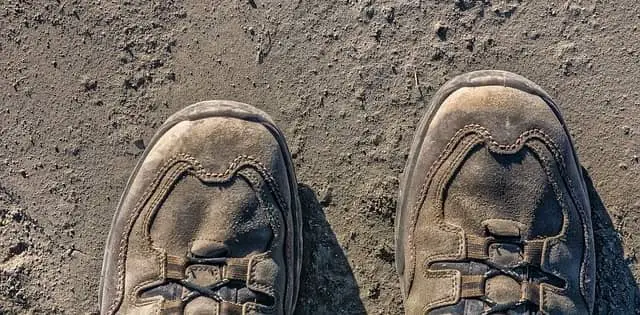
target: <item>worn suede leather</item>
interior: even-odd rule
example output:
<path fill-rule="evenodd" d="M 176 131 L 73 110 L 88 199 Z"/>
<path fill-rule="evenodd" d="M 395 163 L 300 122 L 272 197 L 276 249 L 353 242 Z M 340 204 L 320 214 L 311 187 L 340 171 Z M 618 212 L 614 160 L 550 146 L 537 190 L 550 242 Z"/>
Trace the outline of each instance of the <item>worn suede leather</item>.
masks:
<path fill-rule="evenodd" d="M 293 175 L 286 151 L 271 130 L 261 123 L 239 118 L 222 116 L 186 118 L 159 135 L 134 174 L 120 203 L 107 246 L 103 271 L 101 305 L 101 314 L 281 314 L 290 312 L 297 292 L 292 292 L 295 275 L 296 236 L 293 230 L 292 208 L 296 207 L 297 196 L 292 193 Z M 195 292 L 187 285 L 209 286 L 226 280 L 235 280 L 214 289 L 222 301 L 199 294 L 185 302 L 179 300 Z M 199 258 L 222 258 L 223 264 L 188 260 L 189 256 Z"/>
<path fill-rule="evenodd" d="M 526 299 L 531 303 L 495 313 L 500 314 L 588 314 L 592 312 L 594 297 L 594 255 L 589 203 L 582 176 L 571 142 L 561 119 L 541 95 L 503 85 L 461 86 L 445 98 L 426 121 L 426 133 L 419 135 L 421 143 L 410 156 L 412 166 L 402 185 L 398 213 L 396 244 L 397 265 L 401 280 L 407 314 L 478 314 L 490 310 L 493 303 L 508 304 Z M 529 262 L 528 268 L 531 272 L 526 281 L 519 281 L 501 272 L 484 275 L 493 268 L 487 264 L 496 264 L 505 270 L 516 269 L 524 260 Z M 483 249 L 485 257 L 478 257 L 473 240 L 488 240 Z"/>

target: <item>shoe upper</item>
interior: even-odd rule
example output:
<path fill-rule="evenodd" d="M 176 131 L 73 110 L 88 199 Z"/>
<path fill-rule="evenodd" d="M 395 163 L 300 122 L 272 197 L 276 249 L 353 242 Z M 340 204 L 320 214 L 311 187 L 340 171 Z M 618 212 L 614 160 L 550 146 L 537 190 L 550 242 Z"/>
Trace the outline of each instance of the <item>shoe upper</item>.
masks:
<path fill-rule="evenodd" d="M 210 117 L 180 122 L 166 131 L 150 149 L 132 178 L 122 199 L 108 240 L 103 269 L 101 308 L 102 314 L 281 314 L 288 308 L 294 294 L 290 284 L 294 282 L 294 247 L 291 211 L 294 201 L 283 151 L 273 134 L 263 124 L 227 117 Z"/>
<path fill-rule="evenodd" d="M 581 172 L 569 138 L 560 119 L 543 98 L 518 89 L 502 86 L 461 87 L 447 96 L 429 121 L 425 132 L 415 141 L 422 141 L 410 158 L 413 165 L 401 186 L 396 237 L 397 261 L 407 314 L 527 314 L 532 313 L 555 314 L 589 314 L 592 310 L 594 297 L 594 254 L 589 202 Z"/>

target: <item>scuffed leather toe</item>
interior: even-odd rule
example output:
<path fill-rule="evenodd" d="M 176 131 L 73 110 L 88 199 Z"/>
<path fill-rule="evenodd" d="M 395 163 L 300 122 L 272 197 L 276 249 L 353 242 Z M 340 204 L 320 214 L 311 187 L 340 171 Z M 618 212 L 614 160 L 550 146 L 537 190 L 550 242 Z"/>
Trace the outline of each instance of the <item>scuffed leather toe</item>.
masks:
<path fill-rule="evenodd" d="M 282 134 L 265 114 L 245 104 L 222 101 L 197 103 L 173 115 L 155 136 L 130 179 L 116 212 L 107 244 L 102 275 L 101 310 L 102 314 L 279 314 L 292 312 L 297 294 L 301 251 L 300 210 L 292 164 Z"/>
<path fill-rule="evenodd" d="M 594 258 L 590 208 L 582 174 L 570 139 L 556 106 L 544 91 L 520 76 L 500 71 L 482 71 L 455 78 L 438 92 L 428 112 L 417 131 L 401 185 L 396 226 L 396 259 L 408 314 L 467 314 L 508 312 L 515 314 L 537 312 L 552 314 L 588 314 L 593 308 L 594 280 Z"/>

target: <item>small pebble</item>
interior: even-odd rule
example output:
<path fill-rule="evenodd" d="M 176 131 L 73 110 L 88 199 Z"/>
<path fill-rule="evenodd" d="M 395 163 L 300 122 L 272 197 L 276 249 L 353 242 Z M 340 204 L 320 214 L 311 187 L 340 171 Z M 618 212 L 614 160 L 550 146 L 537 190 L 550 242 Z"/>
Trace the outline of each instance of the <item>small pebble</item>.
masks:
<path fill-rule="evenodd" d="M 371 6 L 369 6 L 365 8 L 365 14 L 368 19 L 372 19 L 375 14 L 375 9 Z"/>
<path fill-rule="evenodd" d="M 84 89 L 84 91 L 88 91 L 95 90 L 97 87 L 97 81 L 89 78 L 85 76 L 85 77 L 82 78 L 81 83 Z"/>
<path fill-rule="evenodd" d="M 373 136 L 372 142 L 374 146 L 379 146 L 382 141 L 382 135 L 378 134 L 374 135 L 376 136 Z"/>
<path fill-rule="evenodd" d="M 138 139 L 133 142 L 133 143 L 138 149 L 143 150 L 147 147 L 146 146 L 143 139 Z"/>
<path fill-rule="evenodd" d="M 394 22 L 395 14 L 395 9 L 392 7 L 386 7 L 382 9 L 382 11 L 388 23 L 392 23 Z"/>
<path fill-rule="evenodd" d="M 441 41 L 445 41 L 446 39 L 447 33 L 449 29 L 449 28 L 447 25 L 440 22 L 436 23 L 434 28 L 436 34 Z"/>

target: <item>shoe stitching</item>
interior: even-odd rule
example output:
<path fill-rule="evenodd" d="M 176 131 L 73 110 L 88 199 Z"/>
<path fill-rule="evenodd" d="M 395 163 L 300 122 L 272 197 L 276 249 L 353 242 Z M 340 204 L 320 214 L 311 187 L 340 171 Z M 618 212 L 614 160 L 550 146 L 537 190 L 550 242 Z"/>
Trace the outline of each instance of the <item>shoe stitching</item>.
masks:
<path fill-rule="evenodd" d="M 223 177 L 226 182 L 233 175 L 243 176 L 247 174 L 241 170 L 245 163 L 245 159 L 250 160 L 263 167 L 262 165 L 253 158 L 249 156 L 240 156 L 234 160 L 229 169 L 235 170 L 230 172 L 225 171 L 224 176 L 217 176 L 217 173 L 199 172 L 196 170 L 191 170 L 193 173 L 213 178 L 219 177 Z M 271 211 L 267 211 L 271 221 L 271 227 L 276 235 L 277 238 L 279 234 L 280 225 L 271 214 Z M 147 232 L 150 218 L 157 210 L 158 204 L 157 203 L 150 207 L 154 210 L 147 212 L 147 220 L 145 223 L 145 232 Z M 150 235 L 147 235 L 147 242 L 157 252 L 162 253 L 164 249 L 153 247 Z M 169 188 L 156 195 L 161 197 L 155 199 L 159 202 L 167 195 Z M 154 279 L 145 283 L 144 282 L 135 287 L 139 289 L 150 283 L 156 282 Z M 199 162 L 193 158 L 184 156 L 189 160 L 195 162 L 190 164 L 201 166 Z M 165 265 L 163 259 L 160 267 L 164 276 L 165 273 Z M 255 285 L 267 291 L 269 288 L 265 285 Z M 176 181 L 176 180 L 179 175 L 169 178 L 175 178 L 172 184 L 167 186 L 172 186 Z M 259 200 L 262 206 L 266 206 L 263 200 Z M 265 190 L 261 189 L 262 194 L 266 194 Z M 269 172 L 265 171 L 267 176 L 271 176 Z M 269 292 L 273 294 L 273 288 Z M 164 255 L 158 254 L 163 258 L 164 258 Z M 281 206 L 283 210 L 287 208 Z M 137 293 L 137 290 L 132 291 Z M 275 210 L 271 208 L 270 210 Z"/>
<path fill-rule="evenodd" d="M 275 180 L 273 177 L 259 161 L 255 161 L 262 166 L 262 170 L 254 169 L 259 172 L 262 177 L 256 181 L 262 185 L 265 181 L 269 188 L 273 187 L 277 189 L 270 189 L 272 195 L 268 194 L 266 189 L 260 189 L 262 194 L 261 198 L 269 200 L 273 199 L 273 194 L 277 198 L 281 211 L 282 218 L 286 223 L 289 219 L 294 224 L 292 213 L 287 206 Z M 284 244 L 286 253 L 291 253 L 291 255 L 287 254 L 285 256 L 287 260 L 287 266 L 294 266 L 294 261 L 293 248 L 295 240 L 293 228 L 287 229 L 287 233 L 283 236 L 280 232 L 281 227 L 279 222 L 282 222 L 274 217 L 275 209 L 271 209 L 267 213 L 272 221 L 275 222 L 274 233 L 277 238 L 285 237 L 285 241 Z M 293 283 L 295 280 L 293 273 L 287 271 L 287 280 Z M 284 297 L 286 303 L 287 296 Z M 300 264 L 301 260 L 297 262 Z M 266 203 L 269 205 L 272 203 Z M 288 288 L 287 291 L 291 291 Z"/>
<path fill-rule="evenodd" d="M 276 200 L 283 211 L 288 211 L 288 207 L 283 198 L 276 182 L 271 174 L 262 163 L 252 156 L 244 155 L 240 155 L 233 160 L 225 171 L 221 173 L 206 172 L 206 170 L 198 160 L 187 154 L 181 153 L 170 159 L 155 173 L 156 176 L 142 196 L 136 203 L 134 210 L 128 218 L 126 227 L 121 236 L 118 258 L 118 282 L 116 286 L 116 296 L 107 313 L 114 314 L 116 309 L 121 303 L 124 294 L 123 290 L 124 284 L 124 265 L 126 262 L 126 250 L 128 246 L 128 235 L 130 234 L 134 224 L 142 209 L 143 205 L 148 203 L 149 199 L 154 191 L 159 188 L 160 181 L 165 178 L 169 170 L 181 162 L 186 162 L 191 164 L 196 175 L 207 181 L 228 177 L 230 173 L 237 171 L 241 164 L 253 165 L 263 177 L 276 197 Z M 164 187 L 173 185 L 177 176 L 172 174 L 185 171 L 188 167 L 184 169 L 178 168 L 171 173 L 174 181 L 166 181 L 171 184 L 162 185 Z M 160 266 L 161 273 L 164 274 L 163 266 Z M 155 281 L 145 281 L 145 285 Z M 159 254 L 160 261 L 162 259 L 161 254 Z M 143 283 L 135 287 L 139 288 Z"/>
<path fill-rule="evenodd" d="M 253 173 L 242 170 L 238 171 L 238 175 L 244 178 L 254 189 L 258 191 L 260 195 L 258 199 L 261 208 L 265 209 L 266 214 L 269 218 L 269 221 L 274 234 L 274 240 L 280 240 L 281 235 L 280 230 L 280 220 L 274 217 L 274 212 L 278 211 L 270 206 L 270 202 L 265 202 L 265 200 L 269 201 L 270 197 L 263 184 L 259 177 L 254 175 Z"/>
<path fill-rule="evenodd" d="M 249 181 L 251 185 L 259 186 L 260 196 L 259 201 L 266 210 L 267 216 L 269 217 L 274 233 L 274 240 L 273 244 L 277 244 L 284 236 L 285 240 L 284 244 L 287 252 L 292 252 L 291 242 L 293 242 L 293 229 L 289 229 L 286 237 L 280 232 L 281 224 L 280 220 L 287 221 L 287 215 L 291 215 L 291 211 L 281 212 L 273 208 L 272 203 L 276 201 L 273 199 L 273 195 L 263 188 L 266 182 L 263 177 L 257 176 L 252 172 L 246 172 L 242 170 L 237 173 L 241 176 L 245 176 L 247 181 Z M 287 261 L 287 266 L 293 266 L 294 259 L 293 255 L 286 255 L 285 257 Z M 288 281 L 294 281 L 293 277 L 287 275 Z M 278 298 L 275 291 L 271 290 L 274 297 Z M 275 305 L 272 310 L 271 307 L 269 312 L 275 311 Z M 280 213 L 281 218 L 274 217 Z M 265 286 L 263 289 L 267 289 Z M 265 202 L 266 200 L 270 202 Z M 271 250 L 273 250 L 273 245 Z"/>
<path fill-rule="evenodd" d="M 409 264 L 409 283 L 408 288 L 410 291 L 413 281 L 413 277 L 415 273 L 416 264 L 415 249 L 415 245 L 413 242 L 413 235 L 416 227 L 418 211 L 424 202 L 427 192 L 429 186 L 433 180 L 434 172 L 439 169 L 455 148 L 474 127 L 481 127 L 478 125 L 467 125 L 457 131 L 449 141 L 440 155 L 429 169 L 425 178 L 426 179 L 421 188 L 420 197 L 412 209 L 411 213 L 410 230 L 408 236 L 408 243 L 410 251 Z M 456 232 L 455 229 L 450 229 L 445 225 L 441 227 L 439 222 L 438 225 L 446 231 L 451 232 Z"/>
<path fill-rule="evenodd" d="M 491 151 L 501 154 L 507 154 L 519 151 L 529 139 L 535 138 L 539 138 L 552 153 L 556 161 L 560 166 L 561 173 L 566 179 L 570 193 L 572 196 L 573 188 L 572 181 L 566 175 L 566 164 L 558 146 L 552 138 L 543 131 L 539 129 L 531 129 L 524 132 L 519 136 L 513 144 L 507 145 L 498 143 L 493 137 L 490 131 L 481 125 L 475 124 L 469 124 L 458 130 L 446 145 L 443 151 L 431 166 L 427 172 L 426 181 L 422 184 L 420 197 L 413 208 L 409 235 L 408 240 L 410 251 L 410 268 L 409 273 L 410 277 L 409 290 L 412 284 L 415 271 L 415 244 L 413 244 L 413 235 L 417 219 L 417 212 L 426 197 L 426 191 L 434 175 L 434 170 L 441 167 L 447 157 L 451 154 L 454 147 L 458 145 L 467 134 L 472 133 L 476 133 L 482 136 Z M 572 198 L 580 214 L 580 219 L 585 227 L 586 214 L 581 205 Z M 585 250 L 585 261 L 588 261 L 589 255 L 588 250 Z M 584 279 L 584 266 L 580 272 Z M 580 286 L 584 293 L 584 286 L 582 280 Z M 585 236 L 586 242 L 584 243 L 589 243 L 588 236 Z M 585 244 L 585 248 L 588 248 L 588 244 Z M 439 221 L 438 226 L 442 228 Z"/>
<path fill-rule="evenodd" d="M 423 273 L 427 278 L 444 278 L 454 276 L 451 280 L 452 284 L 449 294 L 442 298 L 431 302 L 426 305 L 424 309 L 429 310 L 440 305 L 451 303 L 455 302 L 458 298 L 458 285 L 457 281 L 460 276 L 459 272 L 454 270 L 446 271 L 434 271 L 424 268 Z M 461 160 L 465 158 L 468 152 L 475 146 L 482 142 L 482 138 L 471 136 L 471 139 L 466 138 L 460 141 L 461 143 L 453 159 L 447 159 L 447 163 L 445 172 L 449 172 L 453 168 L 460 164 Z M 458 252 L 455 257 L 460 258 L 465 249 L 464 234 L 463 230 L 459 227 L 446 223 L 438 214 L 436 219 L 438 226 L 444 231 L 455 233 L 458 237 Z M 440 176 L 437 186 L 436 192 L 438 204 L 430 206 L 429 208 L 442 209 L 443 205 L 442 200 L 442 192 L 445 186 L 448 181 L 446 176 Z M 426 267 L 430 262 L 442 258 L 451 258 L 452 255 L 446 253 L 442 254 L 436 254 L 428 256 L 425 260 L 424 266 Z"/>
<path fill-rule="evenodd" d="M 538 129 L 529 130 L 521 134 L 516 140 L 514 144 L 508 145 L 499 144 L 493 137 L 489 130 L 478 124 L 471 124 L 465 126 L 457 131 L 447 144 L 445 148 L 436 161 L 430 167 L 425 178 L 427 179 L 422 186 L 420 197 L 414 206 L 412 212 L 409 237 L 408 238 L 409 248 L 411 249 L 410 262 L 410 268 L 415 269 L 415 257 L 412 257 L 415 250 L 415 246 L 412 235 L 416 225 L 418 211 L 426 197 L 426 192 L 436 169 L 441 167 L 444 162 L 452 152 L 451 152 L 462 140 L 467 134 L 475 132 L 480 135 L 486 140 L 488 139 L 490 144 L 495 148 L 499 148 L 499 153 L 509 153 L 517 149 L 519 150 L 524 142 L 523 139 L 528 138 L 535 132 L 543 132 Z M 444 231 L 452 231 L 447 228 Z M 547 135 L 547 139 L 551 140 Z M 409 273 L 414 274 L 415 272 Z"/>
<path fill-rule="evenodd" d="M 460 276 L 459 272 L 455 270 L 451 270 L 435 271 L 425 270 L 424 274 L 427 278 L 444 279 L 448 278 L 451 282 L 450 289 L 450 293 L 443 298 L 427 303 L 423 309 L 425 313 L 430 310 L 440 305 L 447 304 L 454 302 L 458 299 L 457 289 Z"/>
<path fill-rule="evenodd" d="M 116 285 L 116 297 L 113 301 L 107 313 L 110 314 L 114 314 L 117 307 L 121 304 L 124 294 L 123 290 L 124 282 L 123 278 L 124 276 L 124 269 L 122 266 L 126 260 L 126 251 L 128 244 L 126 241 L 127 237 L 130 233 L 133 226 L 132 226 L 139 214 L 139 210 L 135 210 L 130 215 L 127 221 L 126 228 L 121 236 L 120 245 L 118 255 L 118 282 Z M 171 158 L 165 164 L 156 174 L 156 176 L 149 187 L 145 191 L 142 198 L 137 201 L 134 209 L 139 209 L 142 205 L 150 196 L 158 186 L 165 173 L 168 172 L 175 162 L 175 158 Z"/>
<path fill-rule="evenodd" d="M 585 300 L 587 307 L 590 307 L 591 304 L 588 300 L 585 286 L 586 266 L 591 260 L 591 253 L 589 249 L 592 245 L 592 239 L 589 233 L 589 227 L 590 220 L 587 220 L 587 213 L 580 202 L 578 200 L 575 195 L 576 190 L 569 176 L 565 165 L 558 169 L 560 176 L 565 182 L 567 187 L 567 191 L 573 204 L 577 209 L 580 222 L 583 229 L 584 244 L 583 257 L 583 261 L 581 264 L 580 277 L 581 277 L 579 285 L 580 285 L 581 294 Z M 558 147 L 553 140 L 549 139 L 553 146 L 553 150 L 559 150 Z"/>
<path fill-rule="evenodd" d="M 466 126 L 456 132 L 446 145 L 443 151 L 430 167 L 426 174 L 424 182 L 420 190 L 420 197 L 414 205 L 411 210 L 409 230 L 407 241 L 410 252 L 408 265 L 409 279 L 407 293 L 411 288 L 416 267 L 415 246 L 413 242 L 413 236 L 415 229 L 417 218 L 418 210 L 424 201 L 424 199 L 428 186 L 431 182 L 435 169 L 439 168 L 446 158 L 468 130 L 470 126 Z"/>
<path fill-rule="evenodd" d="M 548 302 L 547 295 L 548 297 L 549 292 L 546 291 L 549 291 L 555 294 L 560 295 L 564 292 L 558 288 L 542 283 L 540 284 L 541 289 L 540 291 L 541 299 L 541 303 L 542 305 L 540 310 L 545 314 L 550 314 L 544 309 L 546 309 L 551 306 Z"/>
<path fill-rule="evenodd" d="M 591 253 L 588 249 L 592 246 L 592 239 L 588 233 L 589 221 L 587 219 L 589 215 L 578 200 L 575 195 L 576 190 L 572 180 L 568 175 L 567 167 L 565 163 L 559 147 L 552 138 L 541 131 L 544 136 L 547 144 L 551 146 L 550 150 L 556 159 L 560 161 L 561 166 L 559 170 L 561 177 L 565 180 L 568 190 L 570 196 L 579 213 L 581 224 L 583 228 L 583 234 L 585 242 L 584 259 L 581 265 L 581 275 L 580 288 L 584 299 L 587 300 L 587 288 L 585 288 L 586 267 L 585 266 L 590 260 Z M 589 301 L 586 305 L 590 306 Z"/>
<path fill-rule="evenodd" d="M 159 202 L 165 197 L 170 187 L 174 185 L 181 172 L 189 170 L 189 164 L 185 167 L 179 168 L 175 171 L 173 176 L 167 176 L 170 178 L 174 178 L 174 181 L 167 181 L 160 193 L 154 194 L 157 196 L 151 204 L 153 209 L 157 207 Z M 153 249 L 158 252 L 158 258 L 159 268 L 163 276 L 165 273 L 165 266 L 164 261 L 165 257 L 162 253 L 162 249 L 154 248 Z M 137 292 L 142 288 L 152 283 L 156 282 L 156 280 L 150 280 L 141 283 L 134 287 L 133 292 Z M 150 218 L 157 209 L 153 211 L 148 211 L 144 225 L 146 234 Z M 212 177 L 224 177 L 228 176 L 230 172 L 225 171 L 222 176 L 217 176 L 217 173 L 199 173 L 202 175 Z M 231 165 L 233 166 L 226 170 L 233 168 L 238 169 L 242 166 L 239 162 L 240 158 L 236 158 Z M 192 165 L 199 165 L 199 161 L 193 159 Z M 147 235 L 147 240 L 150 245 L 152 242 L 149 235 Z M 190 157 L 184 156 L 187 160 L 191 160 Z M 247 156 L 242 156 L 243 159 L 244 157 L 252 158 Z"/>
<path fill-rule="evenodd" d="M 534 145 L 529 145 L 530 149 L 536 154 L 538 158 L 544 161 L 543 166 L 547 175 L 552 183 L 556 195 L 563 196 L 556 182 L 552 179 L 552 172 L 549 168 L 550 163 L 541 153 L 539 149 Z M 568 231 L 569 220 L 565 220 L 563 227 L 563 231 L 556 236 L 549 238 L 555 241 L 552 246 L 556 246 L 562 237 Z M 559 295 L 567 294 L 569 281 L 566 288 L 559 288 L 545 285 L 544 288 Z M 569 209 L 566 203 L 564 203 L 564 197 L 558 200 L 561 204 L 565 217 L 570 218 L 569 213 Z M 546 298 L 547 294 L 545 293 L 541 301 L 544 307 L 548 306 Z M 583 292 L 580 292 L 584 300 L 586 306 L 589 307 L 589 303 L 585 297 Z M 584 249 L 585 257 L 589 257 L 585 254 L 589 251 Z M 581 268 L 581 277 L 585 269 Z M 582 291 L 582 280 L 579 287 Z M 567 186 L 569 194 L 571 194 L 570 188 Z M 585 241 L 585 247 L 588 246 L 587 241 Z M 574 205 L 579 204 L 574 201 Z M 581 217 L 579 213 L 577 217 Z M 569 198 L 573 198 L 570 195 Z M 577 219 L 581 220 L 583 219 L 579 218 Z"/>
<path fill-rule="evenodd" d="M 470 141 L 467 137 L 463 137 L 456 146 L 455 155 L 452 160 L 450 155 L 440 167 L 445 168 L 443 172 L 447 174 L 453 170 L 460 166 L 461 161 L 467 157 L 469 151 L 475 146 L 484 142 L 484 138 L 476 133 L 475 138 L 472 132 Z M 443 298 L 428 303 L 425 307 L 427 311 L 439 306 L 453 303 L 458 300 L 458 285 L 455 280 L 461 274 L 457 271 L 432 271 L 426 268 L 422 271 L 427 278 L 442 278 L 454 276 L 451 280 L 452 284 L 450 288 L 451 293 Z M 434 254 L 426 257 L 424 265 L 425 267 L 432 262 L 444 258 L 459 258 L 466 246 L 466 242 L 462 239 L 464 236 L 464 232 L 461 228 L 448 223 L 444 222 L 438 212 L 436 220 L 439 228 L 445 231 L 449 231 L 454 230 L 458 236 L 458 252 L 456 255 L 446 254 Z M 444 205 L 442 193 L 446 184 L 450 181 L 450 176 L 440 176 L 436 188 L 437 204 L 431 206 L 428 208 L 442 209 Z M 434 172 L 433 176 L 437 175 Z"/>
<path fill-rule="evenodd" d="M 240 170 L 245 163 L 246 165 L 246 160 L 250 161 L 249 165 L 254 163 L 265 169 L 261 172 L 257 170 L 262 176 L 271 178 L 273 185 L 269 185 L 269 181 L 265 179 L 272 193 L 276 195 L 280 195 L 276 201 L 284 212 L 287 209 L 279 190 L 275 184 L 275 180 L 262 164 L 250 156 L 240 156 L 233 161 L 227 170 L 223 173 L 215 173 L 201 172 L 203 169 L 199 161 L 183 153 L 182 157 L 194 167 L 198 167 L 201 169 L 191 169 L 188 164 L 184 171 L 190 171 L 200 179 L 205 181 L 218 180 L 215 178 L 223 178 L 222 182 L 230 179 L 229 175 L 232 171 L 236 174 L 243 177 L 247 177 L 247 173 Z M 274 234 L 279 234 L 279 230 L 281 227 L 278 220 L 275 219 L 270 211 L 267 211 L 272 224 L 271 228 L 274 230 Z M 157 194 L 157 197 L 152 204 L 153 208 L 157 207 L 157 202 L 165 197 L 169 189 L 166 189 Z M 148 227 L 150 223 L 149 221 L 155 210 L 147 212 L 147 217 L 144 226 Z M 259 189 L 263 195 L 267 193 L 264 189 Z M 149 244 L 151 244 L 151 240 L 149 235 L 147 235 Z M 251 176 L 252 179 L 258 183 L 255 177 Z M 174 178 L 179 176 L 175 175 L 168 178 Z M 264 205 L 263 200 L 259 201 Z"/>
<path fill-rule="evenodd" d="M 546 239 L 551 239 L 558 240 L 562 235 L 566 234 L 569 227 L 569 208 L 565 201 L 565 196 L 558 185 L 557 181 L 554 179 L 553 172 L 551 168 L 551 162 L 543 155 L 542 151 L 535 143 L 531 143 L 526 146 L 535 154 L 533 155 L 544 163 L 541 163 L 547 177 L 553 188 L 557 201 L 560 205 L 563 212 L 563 221 L 562 228 L 559 234 L 551 237 L 547 237 Z M 558 173 L 562 174 L 561 172 Z"/>
<path fill-rule="evenodd" d="M 274 297 L 278 298 L 274 287 L 256 282 L 255 278 L 258 264 L 270 258 L 269 256 L 270 252 L 263 254 L 254 256 L 250 263 L 250 268 L 249 272 L 250 276 L 247 281 L 252 286 L 263 290 Z"/>
<path fill-rule="evenodd" d="M 475 146 L 482 142 L 482 138 L 473 137 L 469 140 L 465 139 L 461 142 L 462 149 L 456 151 L 456 154 L 453 159 L 447 158 L 448 163 L 441 166 L 447 167 L 444 172 L 448 173 L 459 165 L 462 160 L 465 159 L 469 151 Z M 466 245 L 464 241 L 464 232 L 462 228 L 445 222 L 438 211 L 437 222 L 438 226 L 444 231 L 458 234 L 458 252 L 455 257 L 461 257 Z M 437 204 L 430 207 L 432 208 L 441 209 L 444 207 L 442 193 L 448 181 L 447 176 L 441 176 L 436 186 L 437 188 L 435 192 L 437 197 Z M 451 257 L 451 254 L 435 254 L 428 256 L 425 260 L 425 266 L 431 262 L 440 258 Z"/>
<path fill-rule="evenodd" d="M 275 308 L 271 307 L 267 307 L 255 304 L 256 303 L 246 303 L 243 307 L 243 315 L 259 314 L 257 313 L 260 312 L 263 314 L 274 314 L 275 312 Z"/>
<path fill-rule="evenodd" d="M 188 164 L 177 162 L 179 163 L 174 164 L 179 166 L 173 168 L 170 173 L 163 177 L 163 179 L 168 179 L 170 180 L 165 180 L 159 188 L 160 189 L 156 188 L 155 193 L 151 195 L 151 199 L 145 204 L 149 204 L 148 208 L 153 209 L 152 211 L 147 211 L 144 218 L 142 228 L 142 232 L 148 239 L 149 235 L 148 228 L 150 224 L 151 218 L 155 213 L 158 206 L 167 196 L 168 192 L 173 189 L 179 178 L 188 170 L 189 166 Z"/>
<path fill-rule="evenodd" d="M 156 188 L 150 197 L 152 199 L 146 203 L 152 211 L 147 211 L 143 220 L 142 229 L 142 234 L 148 236 L 148 228 L 150 219 L 155 210 L 162 201 L 173 187 L 177 181 L 176 179 L 180 177 L 188 168 L 187 164 L 178 161 L 173 165 L 178 165 L 170 169 L 168 173 L 162 178 L 165 179 L 169 178 L 174 180 L 163 180 L 160 187 Z M 161 251 L 159 251 L 151 246 L 149 246 L 152 253 L 156 255 L 157 259 L 157 266 L 160 271 L 160 275 L 165 278 L 166 272 L 166 255 Z M 136 294 L 143 288 L 158 281 L 156 280 L 151 280 L 143 281 L 135 286 L 134 287 L 131 293 L 131 304 L 136 305 Z M 126 253 L 125 255 L 124 264 L 126 264 Z M 135 220 L 131 223 L 135 226 Z M 146 240 L 151 244 L 150 239 Z M 122 270 L 124 274 L 124 266 Z M 131 228 L 133 231 L 133 226 Z"/>

